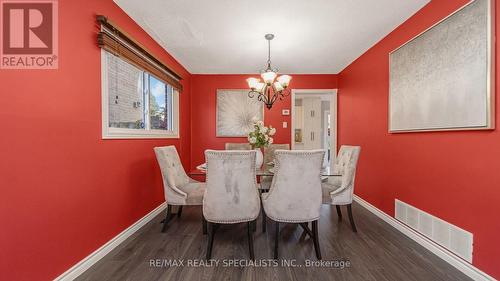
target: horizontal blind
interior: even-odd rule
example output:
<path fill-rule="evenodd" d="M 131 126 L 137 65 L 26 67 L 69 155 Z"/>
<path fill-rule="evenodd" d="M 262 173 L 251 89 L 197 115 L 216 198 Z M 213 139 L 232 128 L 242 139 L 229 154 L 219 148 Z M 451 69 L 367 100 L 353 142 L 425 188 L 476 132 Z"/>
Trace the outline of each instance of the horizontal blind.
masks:
<path fill-rule="evenodd" d="M 127 61 L 148 72 L 174 87 L 178 90 L 182 92 L 181 76 L 165 65 L 158 59 L 152 55 L 135 41 L 114 25 L 104 16 L 97 16 L 97 20 L 101 25 L 101 30 L 98 34 L 98 45 L 107 51 Z"/>
<path fill-rule="evenodd" d="M 143 83 L 144 72 L 133 65 L 109 52 L 105 52 L 107 71 L 108 108 L 108 126 L 114 128 L 139 129 L 144 129 L 145 120 L 144 119 L 144 98 Z"/>

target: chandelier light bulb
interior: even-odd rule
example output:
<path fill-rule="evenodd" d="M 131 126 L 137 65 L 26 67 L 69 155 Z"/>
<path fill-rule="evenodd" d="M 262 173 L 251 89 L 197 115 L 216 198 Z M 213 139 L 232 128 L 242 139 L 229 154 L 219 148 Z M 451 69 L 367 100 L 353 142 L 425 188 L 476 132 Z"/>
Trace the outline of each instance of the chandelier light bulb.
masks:
<path fill-rule="evenodd" d="M 260 81 L 259 79 L 255 78 L 249 78 L 245 81 L 247 81 L 249 88 L 253 89 L 257 89 L 258 84 Z"/>
<path fill-rule="evenodd" d="M 262 72 L 261 76 L 264 81 L 267 85 L 271 85 L 274 81 L 277 75 L 275 72 L 271 71 L 267 71 L 263 73 Z"/>
<path fill-rule="evenodd" d="M 284 88 L 288 87 L 289 84 L 292 77 L 288 75 L 282 75 L 276 79 L 278 80 L 276 81 L 280 82 L 280 83 L 283 87 Z"/>
<path fill-rule="evenodd" d="M 256 85 L 255 91 L 260 92 L 262 92 L 265 86 L 265 83 L 260 82 L 259 81 Z"/>
<path fill-rule="evenodd" d="M 274 89 L 279 92 L 283 91 L 284 89 L 284 88 L 281 83 L 277 81 L 278 82 L 274 82 Z"/>

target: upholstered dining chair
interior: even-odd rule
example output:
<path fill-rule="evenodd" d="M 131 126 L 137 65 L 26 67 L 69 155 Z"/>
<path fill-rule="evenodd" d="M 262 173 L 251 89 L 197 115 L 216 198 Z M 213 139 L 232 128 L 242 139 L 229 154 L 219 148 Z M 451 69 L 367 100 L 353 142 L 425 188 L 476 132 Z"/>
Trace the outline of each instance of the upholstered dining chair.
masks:
<path fill-rule="evenodd" d="M 274 258 L 278 259 L 279 223 L 297 223 L 306 231 L 313 240 L 317 258 L 321 260 L 321 253 L 319 244 L 318 229 L 318 223 L 322 201 L 321 180 L 321 173 L 323 158 L 325 153 L 324 150 L 275 150 L 275 174 L 269 192 L 262 194 L 262 202 L 266 216 L 275 222 L 275 239 Z M 312 232 L 309 228 L 308 223 L 312 221 Z"/>
<path fill-rule="evenodd" d="M 290 144 L 270 144 L 269 146 L 264 148 L 264 164 L 267 164 L 273 161 L 274 161 L 275 156 L 274 154 L 276 150 L 290 150 Z"/>
<path fill-rule="evenodd" d="M 162 233 L 166 231 L 168 223 L 173 218 L 172 210 L 172 206 L 178 206 L 177 217 L 180 219 L 182 211 L 182 206 L 187 205 L 202 205 L 202 201 L 205 190 L 205 183 L 196 181 L 188 177 L 182 165 L 177 151 L 175 146 L 165 146 L 163 147 L 155 147 L 154 150 L 160 167 L 163 180 L 164 192 L 165 198 L 167 205 L 167 213 L 163 223 Z M 206 233 L 206 226 L 203 224 L 203 232 Z"/>
<path fill-rule="evenodd" d="M 275 155 L 275 151 L 279 149 L 284 150 L 290 150 L 290 144 L 270 144 L 269 146 L 264 148 L 264 165 L 268 165 L 270 162 L 274 161 Z M 261 176 L 260 179 L 260 191 L 261 193 L 266 192 L 268 191 L 271 185 L 273 177 L 271 176 Z M 262 215 L 262 226 L 263 232 L 266 232 L 266 217 Z"/>
<path fill-rule="evenodd" d="M 228 150 L 251 150 L 252 148 L 250 144 L 248 143 L 225 143 L 225 149 Z"/>
<path fill-rule="evenodd" d="M 205 153 L 207 164 L 207 172 L 206 179 L 207 187 L 203 201 L 203 215 L 207 222 L 208 226 L 208 240 L 206 256 L 207 260 L 211 258 L 215 232 L 219 225 L 226 224 L 246 223 L 247 227 L 250 258 L 255 259 L 253 247 L 253 232 L 255 228 L 255 222 L 259 214 L 260 208 L 260 202 L 256 179 L 256 166 L 255 161 L 256 155 L 256 151 L 223 151 L 207 150 Z"/>
<path fill-rule="evenodd" d="M 356 228 L 352 213 L 352 204 L 356 170 L 361 148 L 357 146 L 342 145 L 336 158 L 333 166 L 334 172 L 343 175 L 340 177 L 328 177 L 327 182 L 322 182 L 323 203 L 328 204 L 335 205 L 339 219 L 342 220 L 342 214 L 340 206 L 346 205 L 351 227 L 353 232 L 357 232 L 357 228 Z"/>

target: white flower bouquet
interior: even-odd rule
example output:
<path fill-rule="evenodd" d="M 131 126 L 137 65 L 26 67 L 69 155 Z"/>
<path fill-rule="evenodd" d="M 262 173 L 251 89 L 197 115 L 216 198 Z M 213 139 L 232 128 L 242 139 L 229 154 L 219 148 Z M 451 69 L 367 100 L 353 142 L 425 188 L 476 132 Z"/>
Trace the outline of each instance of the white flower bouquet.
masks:
<path fill-rule="evenodd" d="M 273 137 L 276 133 L 276 129 L 271 126 L 268 127 L 264 126 L 264 125 L 263 121 L 255 121 L 253 125 L 253 131 L 248 132 L 248 140 L 254 149 L 257 148 L 261 148 L 266 147 L 273 143 Z"/>

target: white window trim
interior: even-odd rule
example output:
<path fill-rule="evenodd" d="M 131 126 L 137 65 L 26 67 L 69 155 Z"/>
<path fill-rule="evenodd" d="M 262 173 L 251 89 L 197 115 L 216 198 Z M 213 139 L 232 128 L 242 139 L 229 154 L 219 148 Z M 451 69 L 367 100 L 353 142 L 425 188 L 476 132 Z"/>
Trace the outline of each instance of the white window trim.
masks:
<path fill-rule="evenodd" d="M 107 68 L 106 51 L 101 49 L 101 91 L 102 125 L 102 139 L 180 139 L 179 126 L 179 113 L 180 109 L 179 102 L 179 94 L 178 90 L 174 89 L 172 97 L 173 105 L 173 130 L 168 131 L 160 130 L 144 130 L 121 128 L 115 128 L 109 127 L 109 96 L 108 89 Z"/>

